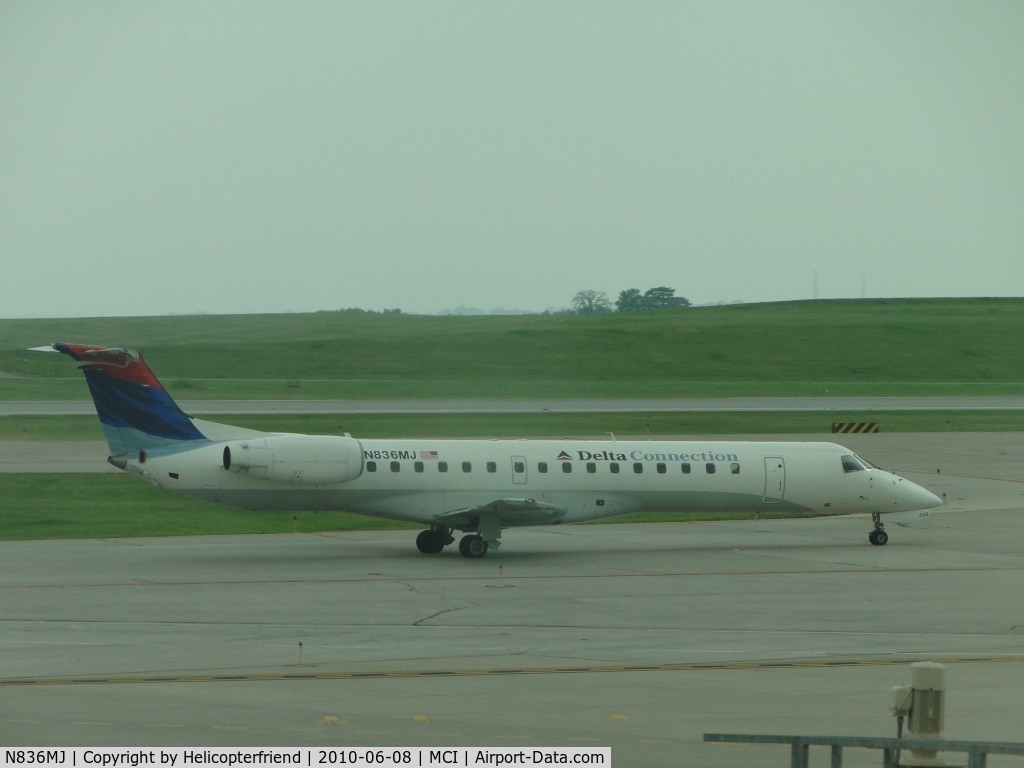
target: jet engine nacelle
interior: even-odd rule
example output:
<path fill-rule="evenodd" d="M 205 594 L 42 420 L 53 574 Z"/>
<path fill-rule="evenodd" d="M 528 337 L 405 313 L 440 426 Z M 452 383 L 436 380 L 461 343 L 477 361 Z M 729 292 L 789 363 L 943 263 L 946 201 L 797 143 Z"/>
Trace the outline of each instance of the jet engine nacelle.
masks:
<path fill-rule="evenodd" d="M 363 451 L 360 441 L 348 436 L 281 435 L 271 437 L 240 441 L 226 445 L 223 451 L 223 468 L 228 471 L 241 472 L 270 481 L 299 483 L 305 485 L 323 485 L 341 483 L 357 479 L 363 472 Z"/>

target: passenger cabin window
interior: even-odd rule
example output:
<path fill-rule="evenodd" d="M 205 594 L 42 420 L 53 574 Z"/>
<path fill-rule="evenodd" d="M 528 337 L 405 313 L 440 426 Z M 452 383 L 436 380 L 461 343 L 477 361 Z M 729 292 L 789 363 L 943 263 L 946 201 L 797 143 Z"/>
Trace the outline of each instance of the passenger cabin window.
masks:
<path fill-rule="evenodd" d="M 740 464 L 736 462 L 732 462 L 730 465 L 730 473 L 736 475 L 740 474 Z"/>
<path fill-rule="evenodd" d="M 620 465 L 614 462 L 609 465 L 610 472 L 613 474 L 618 474 L 620 471 Z"/>
<path fill-rule="evenodd" d="M 569 462 L 563 462 L 561 466 L 562 466 L 562 471 L 567 474 L 572 472 L 572 464 Z"/>
<path fill-rule="evenodd" d="M 525 473 L 526 469 L 525 463 L 521 461 L 515 461 L 513 464 L 513 469 L 515 473 Z"/>
<path fill-rule="evenodd" d="M 394 473 L 400 472 L 400 468 L 401 466 L 400 462 L 396 461 L 392 461 L 390 464 L 390 470 Z"/>
<path fill-rule="evenodd" d="M 662 463 L 658 463 L 656 466 L 657 474 L 665 474 L 667 470 L 666 464 Z"/>
<path fill-rule="evenodd" d="M 375 461 L 367 461 L 365 466 L 367 472 L 377 472 L 377 465 Z"/>
<path fill-rule="evenodd" d="M 681 463 L 681 472 L 684 474 L 691 474 L 691 465 L 688 463 Z"/>
<path fill-rule="evenodd" d="M 440 473 L 448 473 L 448 463 L 444 461 L 439 461 L 437 466 Z"/>
<path fill-rule="evenodd" d="M 494 473 L 497 471 L 497 467 L 496 463 L 492 461 L 486 463 L 486 469 L 488 473 Z"/>
<path fill-rule="evenodd" d="M 715 474 L 716 470 L 716 465 L 713 463 L 707 463 L 706 466 L 706 474 Z"/>
<path fill-rule="evenodd" d="M 414 464 L 414 471 L 421 474 L 424 470 L 424 464 L 420 461 L 415 461 Z"/>
<path fill-rule="evenodd" d="M 633 469 L 634 473 L 639 474 L 643 474 L 643 464 L 639 462 L 633 463 Z"/>
<path fill-rule="evenodd" d="M 597 469 L 596 463 L 592 462 L 588 462 L 586 466 L 586 471 L 591 474 L 596 473 Z"/>
<path fill-rule="evenodd" d="M 470 473 L 472 470 L 472 466 L 471 462 L 462 462 L 462 471 L 465 473 Z"/>
<path fill-rule="evenodd" d="M 538 462 L 538 472 L 543 474 L 548 472 L 548 466 L 547 462 Z"/>

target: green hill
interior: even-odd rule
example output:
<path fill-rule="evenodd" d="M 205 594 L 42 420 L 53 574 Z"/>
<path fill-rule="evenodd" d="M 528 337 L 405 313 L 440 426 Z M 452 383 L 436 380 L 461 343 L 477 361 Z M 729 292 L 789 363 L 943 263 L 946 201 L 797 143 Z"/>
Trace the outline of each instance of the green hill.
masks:
<path fill-rule="evenodd" d="M 0 378 L 0 398 L 84 397 L 73 368 L 65 357 L 26 352 L 26 348 L 55 340 L 137 347 L 171 391 L 183 398 L 257 397 L 302 398 L 485 396 L 492 397 L 635 397 L 854 394 L 1017 394 L 1024 391 L 1024 363 L 1019 348 L 1024 335 L 1024 299 L 845 300 L 738 305 L 591 316 L 440 317 L 339 312 L 275 315 L 188 316 L 0 321 L 0 372 L 25 378 Z"/>

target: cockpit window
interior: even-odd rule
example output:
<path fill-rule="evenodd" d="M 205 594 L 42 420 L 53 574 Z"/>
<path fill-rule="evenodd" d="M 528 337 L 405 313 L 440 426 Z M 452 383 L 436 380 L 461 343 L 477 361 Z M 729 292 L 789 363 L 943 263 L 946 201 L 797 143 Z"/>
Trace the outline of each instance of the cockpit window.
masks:
<path fill-rule="evenodd" d="M 852 472 L 861 471 L 872 468 L 872 465 L 858 456 L 850 454 L 842 456 L 842 465 L 845 472 Z"/>

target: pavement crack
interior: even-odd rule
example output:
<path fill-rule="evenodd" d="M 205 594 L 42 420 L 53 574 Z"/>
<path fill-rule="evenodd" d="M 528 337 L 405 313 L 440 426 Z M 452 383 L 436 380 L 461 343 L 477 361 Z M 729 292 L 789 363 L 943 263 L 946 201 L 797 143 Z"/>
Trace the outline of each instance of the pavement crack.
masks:
<path fill-rule="evenodd" d="M 463 610 L 463 608 L 446 608 L 435 612 L 423 618 L 413 622 L 412 626 L 420 626 L 441 615 L 457 611 Z"/>

